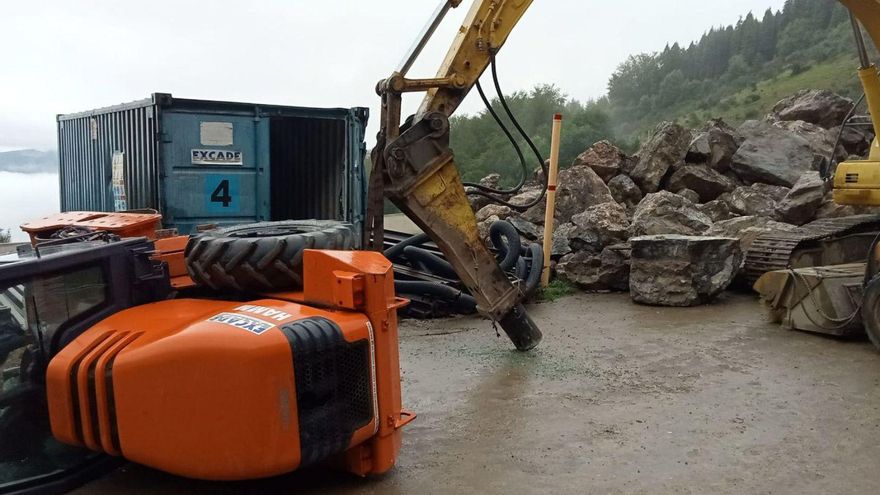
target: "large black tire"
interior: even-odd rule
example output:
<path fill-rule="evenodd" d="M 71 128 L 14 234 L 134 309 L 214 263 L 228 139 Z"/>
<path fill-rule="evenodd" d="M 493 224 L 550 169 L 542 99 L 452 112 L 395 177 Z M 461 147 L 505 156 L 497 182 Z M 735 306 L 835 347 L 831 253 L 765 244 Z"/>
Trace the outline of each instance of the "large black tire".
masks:
<path fill-rule="evenodd" d="M 302 256 L 305 249 L 351 250 L 354 246 L 354 234 L 351 224 L 328 220 L 299 220 L 293 221 L 265 222 L 215 229 L 191 237 L 185 251 L 186 265 L 190 276 L 198 284 L 218 290 L 261 291 L 302 288 Z"/>

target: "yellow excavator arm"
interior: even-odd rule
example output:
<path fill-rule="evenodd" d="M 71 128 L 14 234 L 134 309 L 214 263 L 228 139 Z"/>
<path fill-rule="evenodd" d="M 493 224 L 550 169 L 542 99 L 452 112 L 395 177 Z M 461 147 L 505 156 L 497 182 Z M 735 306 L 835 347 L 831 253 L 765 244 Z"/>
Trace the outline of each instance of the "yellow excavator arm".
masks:
<path fill-rule="evenodd" d="M 447 11 L 458 6 L 461 0 L 449 0 L 441 3 L 417 41 L 396 71 L 376 85 L 382 100 L 380 130 L 371 156 L 373 167 L 371 171 L 365 241 L 375 249 L 382 249 L 382 197 L 387 197 L 435 241 L 477 302 L 478 310 L 502 327 L 518 350 L 527 350 L 537 346 L 542 335 L 521 304 L 522 292 L 512 284 L 478 235 L 475 217 L 466 196 L 449 142 L 449 118 L 487 67 L 493 55 L 503 45 L 513 28 L 530 5 L 532 0 L 478 0 L 473 3 L 436 77 L 428 79 L 409 79 L 406 74 Z M 407 92 L 427 92 L 418 112 L 401 127 L 401 95 Z"/>
<path fill-rule="evenodd" d="M 476 300 L 481 313 L 500 323 L 519 350 L 531 349 L 540 341 L 541 333 L 525 312 L 520 302 L 522 294 L 508 279 L 478 236 L 475 218 L 468 202 L 449 142 L 449 119 L 485 70 L 532 2 L 528 0 L 475 0 L 470 9 L 435 77 L 424 79 L 407 78 L 407 73 L 446 13 L 460 4 L 462 0 L 446 0 L 441 2 L 418 39 L 397 69 L 376 86 L 382 101 L 380 128 L 372 157 L 365 244 L 382 250 L 383 232 L 382 211 L 383 198 L 387 197 L 436 242 Z M 835 200 L 844 204 L 880 204 L 880 147 L 875 140 L 869 160 L 840 163 L 835 178 Z M 876 45 L 880 42 L 880 0 L 839 0 L 852 12 L 855 28 L 861 22 Z M 875 130 L 880 129 L 880 78 L 862 48 L 860 73 Z M 426 92 L 417 113 L 401 125 L 401 95 L 408 92 Z"/>

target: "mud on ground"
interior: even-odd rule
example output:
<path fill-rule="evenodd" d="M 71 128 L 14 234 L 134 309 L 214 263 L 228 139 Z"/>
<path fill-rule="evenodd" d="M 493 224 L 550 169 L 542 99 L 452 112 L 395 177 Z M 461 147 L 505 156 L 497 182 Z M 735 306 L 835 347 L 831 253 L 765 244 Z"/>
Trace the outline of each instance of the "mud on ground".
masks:
<path fill-rule="evenodd" d="M 315 469 L 276 479 L 242 483 L 212 483 L 187 480 L 130 465 L 81 489 L 78 493 L 356 493 L 360 494 L 433 493 L 880 493 L 880 355 L 865 341 L 842 341 L 786 330 L 766 323 L 755 297 L 729 294 L 713 305 L 691 308 L 657 308 L 633 305 L 625 294 L 581 294 L 531 306 L 531 314 L 544 330 L 545 340 L 533 353 L 518 353 L 485 322 L 474 318 L 402 323 L 401 356 L 405 405 L 420 416 L 406 428 L 398 466 L 388 476 L 364 481 L 335 471 Z"/>

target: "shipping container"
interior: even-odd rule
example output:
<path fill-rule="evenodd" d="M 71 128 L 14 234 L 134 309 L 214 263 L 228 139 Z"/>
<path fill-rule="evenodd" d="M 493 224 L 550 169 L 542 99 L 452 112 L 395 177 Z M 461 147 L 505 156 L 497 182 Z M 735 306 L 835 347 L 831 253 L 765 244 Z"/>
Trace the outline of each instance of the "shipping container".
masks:
<path fill-rule="evenodd" d="M 116 211 L 151 208 L 163 213 L 163 225 L 189 234 L 200 224 L 232 224 L 291 219 L 337 219 L 351 222 L 361 231 L 365 206 L 364 136 L 368 117 L 368 108 L 313 108 L 174 98 L 171 94 L 154 93 L 149 99 L 57 117 L 61 210 Z"/>

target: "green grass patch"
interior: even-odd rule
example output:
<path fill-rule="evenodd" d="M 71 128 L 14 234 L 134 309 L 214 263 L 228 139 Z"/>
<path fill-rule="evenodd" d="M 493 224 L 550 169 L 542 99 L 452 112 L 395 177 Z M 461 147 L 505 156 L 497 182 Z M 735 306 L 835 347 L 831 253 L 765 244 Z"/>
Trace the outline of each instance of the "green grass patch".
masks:
<path fill-rule="evenodd" d="M 539 292 L 539 300 L 552 302 L 560 298 L 574 293 L 575 287 L 570 282 L 557 278 L 550 282 L 550 284 Z"/>

